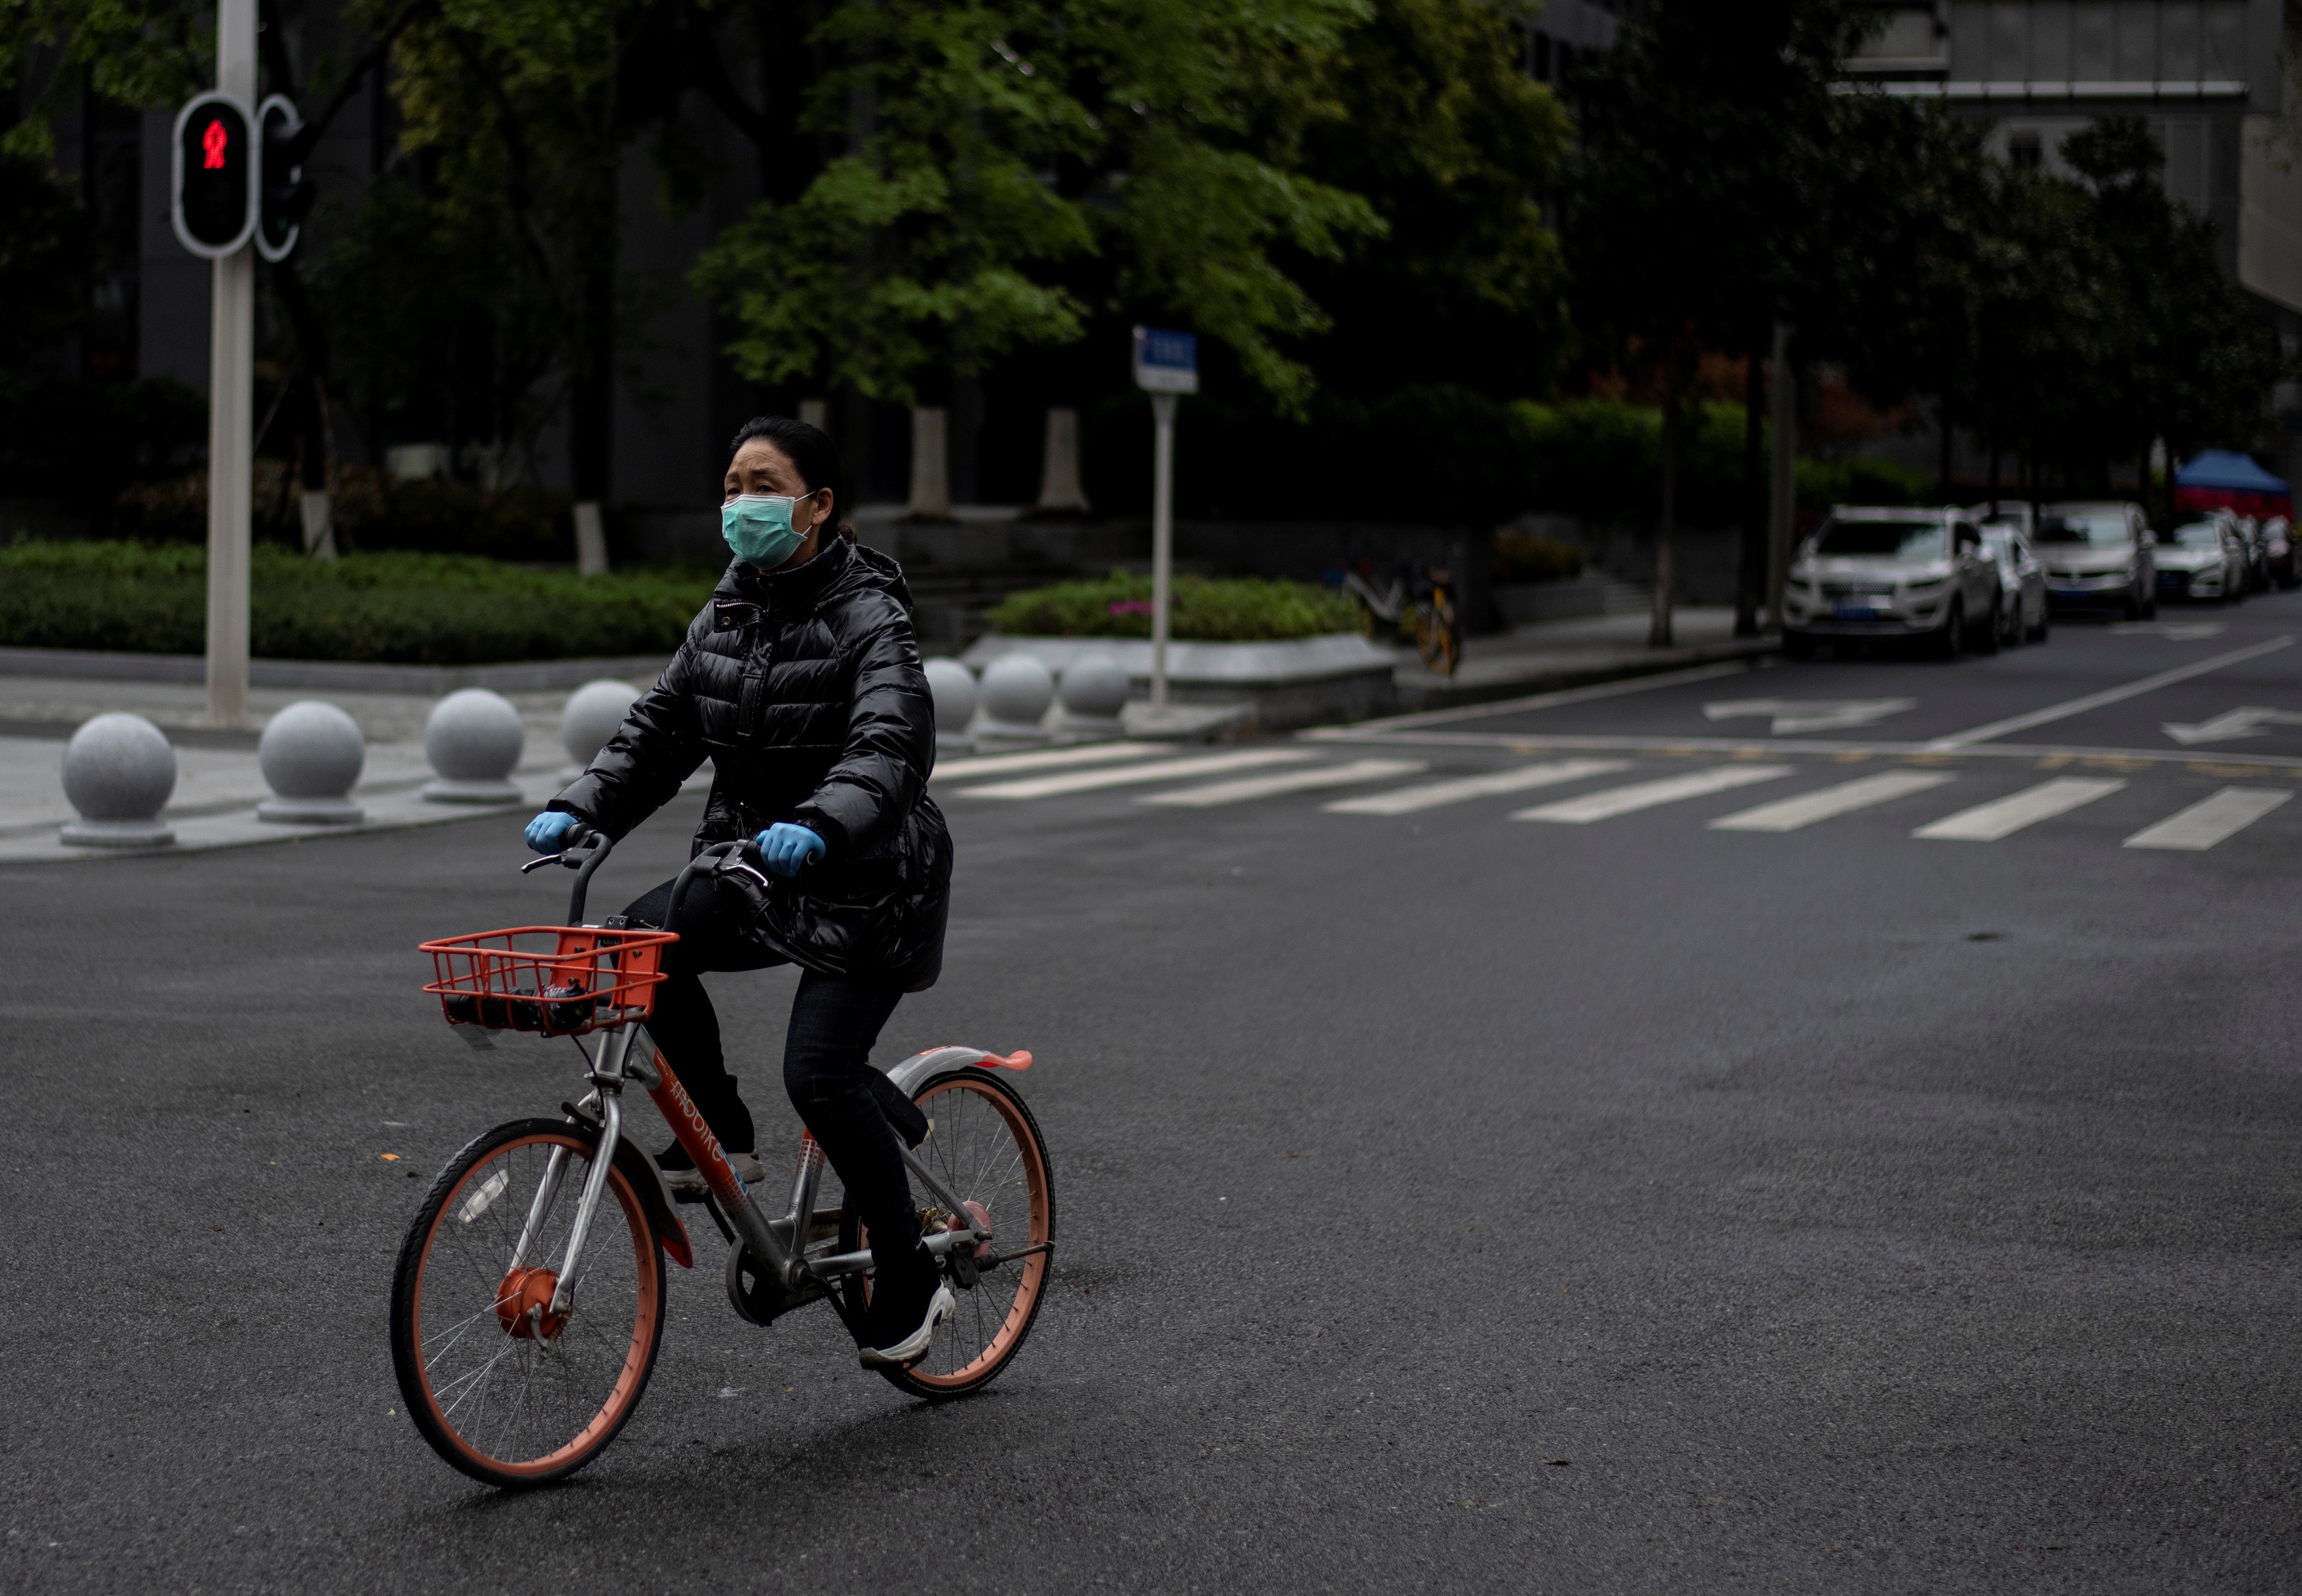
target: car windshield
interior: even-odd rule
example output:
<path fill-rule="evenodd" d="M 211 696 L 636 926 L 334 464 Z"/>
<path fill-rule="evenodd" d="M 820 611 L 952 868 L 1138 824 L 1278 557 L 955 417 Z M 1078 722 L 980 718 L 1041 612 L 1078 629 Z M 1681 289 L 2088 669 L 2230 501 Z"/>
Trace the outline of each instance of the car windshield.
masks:
<path fill-rule="evenodd" d="M 1833 521 L 1817 537 L 1815 549 L 1819 555 L 1845 557 L 1884 557 L 1907 560 L 1928 560 L 1947 558 L 1948 531 L 1939 521 Z"/>
<path fill-rule="evenodd" d="M 2186 548 L 2215 549 L 2220 546 L 2220 531 L 2215 524 L 2209 522 L 2188 524 L 2170 534 L 2172 541 Z"/>
<path fill-rule="evenodd" d="M 2039 542 L 2115 545 L 2130 542 L 2129 524 L 2121 513 L 2051 515 L 2041 517 L 2035 538 Z"/>

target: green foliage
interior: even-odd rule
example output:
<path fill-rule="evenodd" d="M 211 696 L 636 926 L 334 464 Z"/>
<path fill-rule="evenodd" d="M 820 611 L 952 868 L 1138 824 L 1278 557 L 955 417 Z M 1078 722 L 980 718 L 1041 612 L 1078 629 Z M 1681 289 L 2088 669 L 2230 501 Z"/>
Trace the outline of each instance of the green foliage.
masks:
<path fill-rule="evenodd" d="M 469 483 L 437 479 L 396 483 L 372 471 L 347 467 L 340 473 L 331 517 L 338 547 L 347 552 L 419 551 L 529 563 L 572 564 L 574 560 L 572 501 L 565 493 L 524 484 L 491 491 Z M 206 536 L 206 491 L 204 473 L 130 485 L 113 503 L 102 528 L 109 536 L 141 542 L 204 542 Z M 287 547 L 301 548 L 301 523 L 293 483 L 282 461 L 257 460 L 253 498 L 255 535 Z"/>
<path fill-rule="evenodd" d="M 1110 288 L 1121 301 L 1168 312 L 1229 346 L 1255 382 L 1298 414 L 1311 389 L 1309 372 L 1274 341 L 1322 330 L 1325 316 L 1273 256 L 1281 247 L 1326 259 L 1382 224 L 1363 199 L 1302 175 L 1298 147 L 1309 123 L 1334 113 L 1323 75 L 1347 26 L 1366 14 L 1363 0 L 1279 0 L 1245 7 L 1208 0 L 1093 0 L 950 5 L 931 0 L 842 5 L 817 36 L 837 63 L 815 88 L 809 123 L 827 138 L 852 132 L 857 105 L 871 106 L 871 127 L 791 201 L 764 200 L 702 260 L 695 278 L 743 329 L 730 353 L 755 378 L 851 382 L 865 393 L 911 402 L 934 373 L 977 371 L 1007 349 L 1079 338 L 1082 300 L 1056 276 L 1063 264 L 1104 250 L 1116 256 Z"/>
<path fill-rule="evenodd" d="M 1553 539 L 1500 529 L 1494 533 L 1490 559 L 1493 580 L 1500 584 L 1524 584 L 1573 580 L 1582 575 L 1585 566 L 1584 551 L 1578 547 Z"/>
<path fill-rule="evenodd" d="M 1802 508 L 1827 509 L 1836 505 L 1881 506 L 1911 506 L 1940 502 L 1939 485 L 1931 474 L 1880 459 L 1858 458 L 1842 460 L 1799 459 L 1795 464 L 1795 498 Z"/>
<path fill-rule="evenodd" d="M 1651 526 L 1659 511 L 1662 445 L 1661 413 L 1657 407 L 1608 399 L 1587 399 L 1547 406 L 1523 401 L 1509 407 L 1522 433 L 1523 491 L 1520 507 L 1570 513 L 1600 524 Z M 1689 406 L 1681 429 L 1677 513 L 1682 523 L 1714 526 L 1732 524 L 1739 517 L 1744 418 L 1741 407 L 1712 402 Z"/>
<path fill-rule="evenodd" d="M 213 0 L 10 0 L 0 11 L 0 82 L 31 90 L 19 105 L 21 117 L 0 136 L 0 151 L 46 160 L 54 155 L 54 133 L 48 118 L 63 97 L 87 88 L 123 105 L 176 104 L 213 85 L 214 6 Z"/>
<path fill-rule="evenodd" d="M 592 576 L 522 569 L 474 558 L 405 553 L 355 555 L 330 565 L 259 544 L 252 572 L 252 652 L 260 657 L 448 665 L 671 651 L 706 599 L 718 574 L 702 570 Z M 204 647 L 206 555 L 198 545 L 20 542 L 0 551 L 0 645 L 197 654 Z"/>
<path fill-rule="evenodd" d="M 1546 387 L 1565 350 L 1564 265 L 1539 197 L 1557 188 L 1571 129 L 1560 100 L 1525 71 L 1525 15 L 1514 4 L 1475 0 L 1375 0 L 1372 16 L 1347 32 L 1332 71 L 1332 97 L 1348 113 L 1315 122 L 1305 138 L 1305 164 L 1317 178 L 1367 198 L 1387 231 L 1357 239 L 1338 260 L 1304 260 L 1296 274 L 1334 322 L 1331 332 L 1304 346 L 1322 383 L 1359 395 L 1381 394 L 1414 382 L 1447 382 L 1508 398 Z"/>
<path fill-rule="evenodd" d="M 91 261 L 86 219 L 77 197 L 50 174 L 46 159 L 0 149 L 0 304 L 8 309 L 0 318 L 0 366 L 21 361 L 62 334 L 80 318 L 84 276 Z"/>
<path fill-rule="evenodd" d="M 1223 642 L 1289 640 L 1363 629 L 1359 606 L 1343 593 L 1298 582 L 1255 578 L 1212 579 L 1189 575 L 1175 578 L 1171 599 L 1171 635 L 1179 640 Z M 1149 638 L 1152 585 L 1148 575 L 1115 572 L 1105 581 L 1062 584 L 1012 594 L 993 609 L 988 617 L 994 631 L 1006 634 Z"/>

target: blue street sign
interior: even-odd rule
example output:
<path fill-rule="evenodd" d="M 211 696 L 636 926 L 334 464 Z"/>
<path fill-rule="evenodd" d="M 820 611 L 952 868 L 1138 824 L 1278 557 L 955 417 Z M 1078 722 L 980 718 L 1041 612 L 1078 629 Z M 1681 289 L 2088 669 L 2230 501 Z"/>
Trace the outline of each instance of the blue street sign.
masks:
<path fill-rule="evenodd" d="M 1197 393 L 1197 339 L 1193 333 L 1138 325 L 1133 331 L 1135 384 L 1154 393 Z"/>

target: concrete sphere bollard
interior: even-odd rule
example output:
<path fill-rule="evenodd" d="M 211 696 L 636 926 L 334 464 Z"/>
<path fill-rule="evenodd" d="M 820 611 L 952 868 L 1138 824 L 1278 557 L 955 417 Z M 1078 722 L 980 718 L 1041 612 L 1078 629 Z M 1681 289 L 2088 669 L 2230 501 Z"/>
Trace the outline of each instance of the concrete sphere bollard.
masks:
<path fill-rule="evenodd" d="M 1117 733 L 1121 713 L 1129 698 L 1129 676 L 1108 654 L 1089 654 L 1075 659 L 1064 668 L 1060 678 L 1059 693 L 1065 726 L 1076 731 Z"/>
<path fill-rule="evenodd" d="M 633 702 L 640 696 L 639 690 L 621 679 L 602 678 L 583 685 L 569 696 L 560 720 L 561 739 L 572 764 L 561 776 L 570 781 L 584 771 L 620 727 Z"/>
<path fill-rule="evenodd" d="M 173 830 L 158 818 L 174 791 L 178 775 L 177 756 L 164 734 L 150 721 L 131 713 L 112 712 L 97 716 L 79 727 L 63 751 L 61 773 L 63 787 L 80 818 L 61 827 L 60 840 L 68 845 L 124 848 L 164 846 L 174 843 Z"/>
<path fill-rule="evenodd" d="M 435 705 L 427 720 L 424 740 L 426 755 L 439 777 L 424 786 L 421 795 L 429 802 L 465 803 L 515 802 L 521 798 L 521 789 L 508 778 L 519 761 L 524 749 L 525 728 L 517 709 L 502 696 L 485 689 L 469 688 L 451 693 Z"/>
<path fill-rule="evenodd" d="M 978 740 L 1039 741 L 1046 735 L 1040 723 L 1054 696 L 1054 680 L 1047 666 L 1036 657 L 1021 652 L 1007 654 L 993 661 L 984 671 L 981 682 L 982 720 Z"/>
<path fill-rule="evenodd" d="M 933 698 L 939 747 L 963 747 L 969 743 L 968 728 L 975 717 L 979 695 L 975 677 L 966 666 L 953 659 L 937 659 L 927 660 L 923 669 Z"/>
<path fill-rule="evenodd" d="M 274 795 L 257 805 L 257 819 L 276 824 L 357 825 L 364 817 L 361 808 L 348 796 L 365 769 L 365 742 L 355 720 L 339 707 L 321 701 L 302 701 L 286 707 L 268 720 L 258 743 L 258 767 Z"/>

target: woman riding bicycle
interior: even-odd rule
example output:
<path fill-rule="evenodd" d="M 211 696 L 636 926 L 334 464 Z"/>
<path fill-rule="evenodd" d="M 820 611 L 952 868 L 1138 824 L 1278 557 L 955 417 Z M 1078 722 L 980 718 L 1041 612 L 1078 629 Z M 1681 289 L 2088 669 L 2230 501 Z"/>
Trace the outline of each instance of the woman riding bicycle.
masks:
<path fill-rule="evenodd" d="M 905 1364 L 921 1356 L 954 1300 L 924 1247 L 895 1123 L 916 1144 L 926 1121 L 868 1058 L 901 995 L 931 986 L 939 973 L 952 861 L 949 832 L 925 789 L 935 755 L 934 712 L 910 620 L 910 594 L 895 561 L 855 542 L 853 526 L 836 520 L 845 486 L 835 445 L 819 428 L 781 417 L 760 417 L 738 431 L 725 476 L 721 529 L 735 558 L 672 661 L 585 771 L 526 827 L 528 845 L 550 854 L 579 819 L 618 839 L 669 799 L 708 757 L 716 775 L 693 850 L 751 837 L 771 880 L 767 891 L 745 894 L 737 881 L 689 893 L 669 925 L 670 881 L 631 903 L 621 923 L 676 931 L 648 1029 L 745 1183 L 762 1179 L 752 1116 L 725 1064 L 717 1018 L 699 975 L 793 963 L 802 968 L 783 1058 L 786 1088 L 869 1229 L 876 1276 L 860 1354 L 866 1365 Z M 676 1142 L 657 1160 L 674 1186 L 702 1190 L 701 1175 Z"/>

